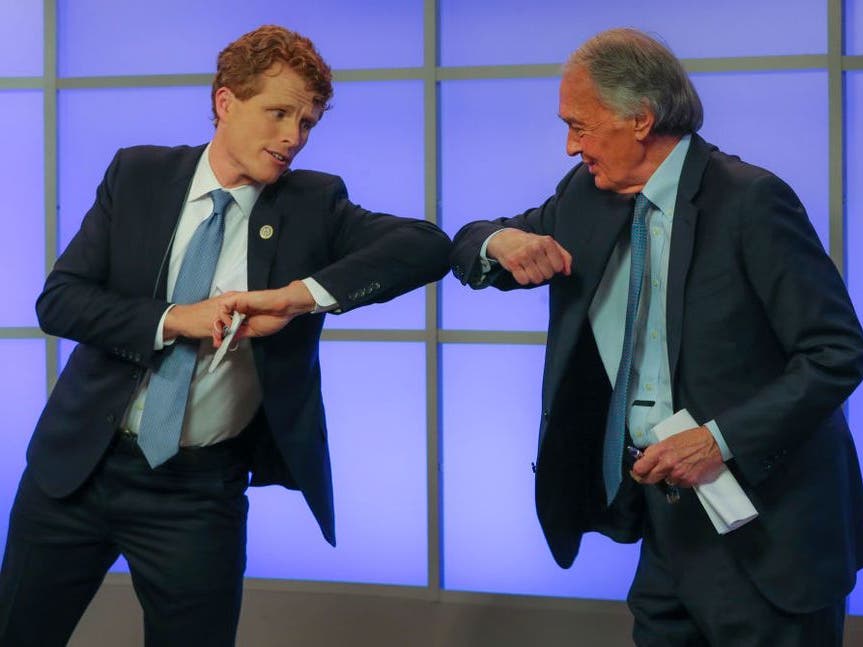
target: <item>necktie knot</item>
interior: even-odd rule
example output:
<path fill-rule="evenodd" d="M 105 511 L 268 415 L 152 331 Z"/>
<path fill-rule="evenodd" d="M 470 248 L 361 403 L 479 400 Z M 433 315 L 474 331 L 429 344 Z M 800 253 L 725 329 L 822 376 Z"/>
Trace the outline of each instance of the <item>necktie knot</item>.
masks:
<path fill-rule="evenodd" d="M 633 212 L 635 217 L 644 218 L 651 204 L 650 200 L 642 193 L 638 193 L 635 198 Z"/>
<path fill-rule="evenodd" d="M 232 195 L 228 192 L 222 189 L 216 189 L 210 192 L 210 195 L 213 202 L 213 214 L 221 214 L 223 215 L 227 207 L 233 199 Z"/>

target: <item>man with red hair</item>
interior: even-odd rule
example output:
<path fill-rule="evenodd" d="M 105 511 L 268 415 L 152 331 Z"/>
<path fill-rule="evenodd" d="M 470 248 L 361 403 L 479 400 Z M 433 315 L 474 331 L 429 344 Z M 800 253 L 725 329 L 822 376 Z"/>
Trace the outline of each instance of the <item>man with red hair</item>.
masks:
<path fill-rule="evenodd" d="M 77 234 L 58 260 L 36 304 L 41 326 L 47 333 L 78 341 L 36 427 L 12 515 L 0 583 L 0 645 L 64 646 L 111 564 L 124 554 L 143 610 L 147 646 L 233 645 L 240 609 L 245 560 L 247 484 L 278 484 L 301 491 L 329 543 L 335 544 L 332 488 L 317 349 L 325 313 L 385 301 L 443 276 L 450 240 L 432 224 L 368 211 L 350 202 L 342 179 L 321 173 L 289 170 L 332 97 L 331 72 L 308 39 L 280 27 L 264 26 L 239 38 L 220 54 L 212 93 L 215 133 L 210 144 L 196 147 L 135 147 L 118 151 Z M 250 312 L 237 349 L 212 371 L 214 325 L 227 309 Z M 248 298 L 267 312 L 256 314 L 237 300 L 249 288 Z"/>

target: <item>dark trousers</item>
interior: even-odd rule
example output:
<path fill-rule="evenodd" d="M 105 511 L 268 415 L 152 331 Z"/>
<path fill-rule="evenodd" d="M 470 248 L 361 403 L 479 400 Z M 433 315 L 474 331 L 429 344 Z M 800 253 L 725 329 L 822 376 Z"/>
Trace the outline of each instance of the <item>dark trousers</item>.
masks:
<path fill-rule="evenodd" d="M 154 471 L 147 465 L 133 438 L 118 436 L 94 474 L 76 493 L 63 499 L 52 499 L 43 493 L 25 469 L 11 513 L 8 538 L 0 578 L 0 647 L 49 647 L 65 645 L 112 563 L 122 554 L 128 561 L 133 585 L 144 612 L 146 644 L 152 647 L 233 645 L 238 623 L 245 566 L 248 466 L 240 441 L 232 440 L 206 448 L 186 449 Z"/>
<path fill-rule="evenodd" d="M 682 489 L 680 503 L 669 505 L 655 487 L 646 487 L 648 521 L 642 545 L 638 568 L 628 598 L 628 603 L 635 619 L 633 637 L 638 647 L 726 647 L 841 647 L 845 612 L 844 599 L 824 609 L 804 614 L 788 613 L 774 606 L 761 594 L 722 543 L 691 489 Z M 793 564 L 789 564 L 789 577 L 794 577 Z"/>

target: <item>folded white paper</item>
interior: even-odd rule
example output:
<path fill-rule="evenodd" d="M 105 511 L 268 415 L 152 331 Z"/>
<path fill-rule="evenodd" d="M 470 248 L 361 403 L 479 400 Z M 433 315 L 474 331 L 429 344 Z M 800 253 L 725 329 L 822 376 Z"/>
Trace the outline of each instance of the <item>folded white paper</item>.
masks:
<path fill-rule="evenodd" d="M 694 491 L 719 534 L 725 534 L 741 526 L 755 518 L 758 513 L 732 473 L 724 465 L 717 478 L 710 483 L 694 486 Z M 653 427 L 654 433 L 659 441 L 686 430 L 699 426 L 685 408 Z"/>

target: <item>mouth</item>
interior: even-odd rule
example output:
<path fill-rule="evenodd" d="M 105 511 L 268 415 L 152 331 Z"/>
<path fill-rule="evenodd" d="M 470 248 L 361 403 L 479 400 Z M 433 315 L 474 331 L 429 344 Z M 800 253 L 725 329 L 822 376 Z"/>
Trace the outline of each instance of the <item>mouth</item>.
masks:
<path fill-rule="evenodd" d="M 283 165 L 287 165 L 289 161 L 289 158 L 277 152 L 267 149 L 267 151 L 279 164 Z"/>

